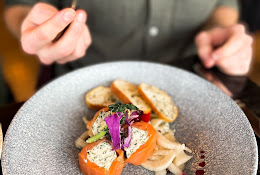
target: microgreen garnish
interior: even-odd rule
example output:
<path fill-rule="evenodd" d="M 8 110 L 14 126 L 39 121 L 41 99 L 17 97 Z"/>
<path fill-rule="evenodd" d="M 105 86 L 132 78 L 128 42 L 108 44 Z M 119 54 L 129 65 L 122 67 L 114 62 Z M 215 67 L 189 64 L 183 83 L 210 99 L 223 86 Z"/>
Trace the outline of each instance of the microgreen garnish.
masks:
<path fill-rule="evenodd" d="M 109 106 L 109 111 L 114 112 L 125 112 L 127 109 L 132 110 L 139 110 L 135 105 L 129 104 L 123 104 L 119 102 L 119 103 L 109 105 L 108 108 Z"/>

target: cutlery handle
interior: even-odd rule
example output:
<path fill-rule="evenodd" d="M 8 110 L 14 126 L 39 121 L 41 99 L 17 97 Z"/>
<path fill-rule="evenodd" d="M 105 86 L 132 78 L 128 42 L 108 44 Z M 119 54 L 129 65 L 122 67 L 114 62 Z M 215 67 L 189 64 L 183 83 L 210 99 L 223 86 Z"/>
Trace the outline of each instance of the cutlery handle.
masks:
<path fill-rule="evenodd" d="M 66 28 L 57 34 L 57 35 L 53 40 L 52 42 L 57 42 L 64 34 L 70 25 L 70 23 L 67 27 L 66 25 Z"/>
<path fill-rule="evenodd" d="M 57 42 L 63 35 L 66 31 L 70 25 L 70 23 L 66 28 L 59 33 L 58 34 L 54 39 L 53 42 Z M 72 0 L 72 3 L 71 8 L 75 10 L 76 9 L 77 1 L 78 0 Z"/>

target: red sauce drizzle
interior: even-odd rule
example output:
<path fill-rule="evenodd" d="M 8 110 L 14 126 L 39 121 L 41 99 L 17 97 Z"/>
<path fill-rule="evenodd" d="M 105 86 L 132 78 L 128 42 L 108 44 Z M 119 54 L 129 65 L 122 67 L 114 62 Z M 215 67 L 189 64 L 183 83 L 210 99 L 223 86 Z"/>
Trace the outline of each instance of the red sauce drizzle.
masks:
<path fill-rule="evenodd" d="M 196 173 L 196 175 L 204 175 L 205 171 L 204 173 L 204 170 L 197 170 Z"/>
<path fill-rule="evenodd" d="M 195 174 L 198 175 L 204 175 L 205 171 L 203 170 L 199 169 L 197 170 L 196 170 Z M 204 167 L 206 164 L 204 160 L 203 162 L 199 163 L 200 168 L 201 167 Z M 203 154 L 206 152 L 202 150 L 201 149 L 200 153 Z M 201 155 L 200 158 L 203 159 L 206 157 L 203 155 Z"/>
<path fill-rule="evenodd" d="M 205 166 L 205 162 L 204 161 L 200 163 L 199 162 L 199 166 L 204 167 Z"/>

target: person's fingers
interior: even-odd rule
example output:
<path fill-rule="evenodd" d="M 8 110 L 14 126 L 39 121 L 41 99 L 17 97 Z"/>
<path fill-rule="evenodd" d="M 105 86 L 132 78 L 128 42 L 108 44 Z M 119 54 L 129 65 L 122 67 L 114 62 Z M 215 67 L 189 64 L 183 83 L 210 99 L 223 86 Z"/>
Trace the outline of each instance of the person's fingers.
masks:
<path fill-rule="evenodd" d="M 77 49 L 78 41 L 84 39 L 86 40 L 85 33 L 88 33 L 89 38 L 91 36 L 90 35 L 85 24 L 86 20 L 86 13 L 83 11 L 77 11 L 77 15 L 75 19 L 71 24 L 62 37 L 56 42 L 43 48 L 39 53 L 39 57 L 42 62 L 46 64 L 49 64 L 55 61 L 64 62 L 64 60 L 68 60 L 68 59 L 73 57 L 75 59 L 83 56 L 83 52 L 81 53 L 72 53 Z M 84 48 L 84 52 L 85 54 L 86 47 Z"/>
<path fill-rule="evenodd" d="M 246 35 L 244 26 L 242 25 L 237 25 L 227 28 L 215 28 L 208 31 L 202 32 L 197 36 L 195 41 L 198 48 L 198 54 L 202 61 L 205 67 L 210 68 L 214 66 L 216 61 L 216 60 L 220 59 L 230 57 L 240 50 L 243 47 L 247 47 L 252 44 L 252 38 L 248 35 Z M 214 48 L 218 48 L 216 49 L 214 51 Z"/>
<path fill-rule="evenodd" d="M 202 63 L 206 66 L 204 67 L 211 67 L 214 63 L 212 59 L 210 58 L 212 51 L 213 47 L 212 49 L 211 39 L 210 35 L 206 32 L 201 32 L 200 35 L 199 33 L 195 39 L 195 42 L 198 50 L 198 54 L 201 59 Z"/>
<path fill-rule="evenodd" d="M 58 13 L 58 9 L 57 9 L 53 6 L 49 4 L 40 2 L 34 5 L 30 11 L 22 24 L 21 28 L 21 32 L 23 32 L 29 28 L 33 28 L 41 24 L 49 19 L 53 16 Z"/>
<path fill-rule="evenodd" d="M 229 30 L 228 32 L 227 28 L 225 28 L 217 27 L 212 29 L 208 31 L 207 30 L 209 37 L 210 35 L 212 47 L 214 47 L 214 48 L 219 46 L 225 43 L 227 39 L 229 36 Z"/>
<path fill-rule="evenodd" d="M 211 37 L 210 36 L 207 32 L 202 32 L 196 37 L 195 42 L 198 48 L 198 52 L 200 57 L 204 60 L 207 60 L 209 58 L 212 51 Z"/>
<path fill-rule="evenodd" d="M 203 64 L 206 68 L 210 68 L 214 66 L 215 62 L 215 60 L 212 56 L 212 51 L 213 53 L 214 48 L 224 43 L 227 37 L 228 37 L 228 33 L 226 29 L 218 27 L 207 31 L 204 31 L 197 35 L 196 39 L 195 37 L 195 42 L 198 49 L 198 54 Z"/>
<path fill-rule="evenodd" d="M 47 20 L 51 17 L 55 15 L 59 10 L 52 5 L 45 3 L 40 2 L 36 4 L 35 4 L 32 9 L 28 16 L 31 22 L 37 25 L 39 25 L 46 21 Z"/>
<path fill-rule="evenodd" d="M 196 37 L 195 42 L 197 46 L 198 50 L 198 54 L 201 59 L 202 62 L 206 68 L 210 68 L 214 66 L 215 62 L 215 60 L 212 56 L 212 52 L 214 51 L 214 48 L 224 43 L 228 35 L 228 31 L 222 28 L 214 28 L 208 31 L 204 31 L 202 32 Z"/>
<path fill-rule="evenodd" d="M 212 57 L 216 60 L 222 58 L 229 57 L 233 55 L 240 49 L 246 44 L 244 43 L 249 43 L 251 44 L 253 40 L 252 39 L 250 36 L 245 34 L 245 27 L 242 25 L 237 25 L 233 27 L 232 27 L 229 29 L 230 35 L 224 45 L 218 48 L 214 51 L 213 50 Z"/>
<path fill-rule="evenodd" d="M 73 61 L 78 59 L 82 57 L 86 54 L 87 47 L 85 42 L 85 38 L 81 37 L 78 41 L 78 42 L 75 49 L 72 54 L 67 57 L 64 58 L 56 61 L 57 63 L 61 64 L 65 64 L 65 63 Z"/>
<path fill-rule="evenodd" d="M 86 52 L 87 48 L 89 48 L 89 45 L 90 47 L 92 41 L 89 30 L 86 25 L 82 35 L 81 39 L 78 41 L 77 46 L 73 53 L 74 57 L 75 58 L 73 58 L 68 61 L 72 61 L 78 58 L 80 58 L 84 56 Z"/>
<path fill-rule="evenodd" d="M 216 61 L 216 66 L 218 66 L 221 71 L 229 75 L 243 75 L 247 74 L 250 68 L 251 61 L 252 55 L 252 48 L 250 47 L 244 47 L 237 51 L 236 53 L 229 57 L 222 58 Z"/>
<path fill-rule="evenodd" d="M 50 43 L 58 34 L 60 32 L 68 25 L 73 21 L 76 15 L 76 12 L 72 9 L 64 9 L 48 20 L 43 23 L 37 27 L 33 29 L 29 29 L 24 31 L 22 35 L 21 40 L 23 48 L 27 53 L 31 53 L 32 54 L 37 53 L 38 50 L 44 46 Z"/>
<path fill-rule="evenodd" d="M 73 61 L 84 56 L 86 53 L 87 47 L 88 49 L 92 41 L 91 38 L 89 31 L 89 30 L 86 25 L 82 35 L 78 41 L 76 46 L 75 49 L 71 55 L 65 58 L 58 60 L 57 63 L 62 64 Z"/>

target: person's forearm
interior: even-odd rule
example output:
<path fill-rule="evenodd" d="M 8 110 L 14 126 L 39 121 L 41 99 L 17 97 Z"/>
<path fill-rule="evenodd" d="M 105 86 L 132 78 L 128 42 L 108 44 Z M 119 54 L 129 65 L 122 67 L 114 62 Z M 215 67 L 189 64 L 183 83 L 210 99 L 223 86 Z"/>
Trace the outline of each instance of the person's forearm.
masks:
<path fill-rule="evenodd" d="M 20 38 L 21 34 L 21 26 L 23 21 L 31 9 L 31 7 L 30 6 L 16 5 L 18 6 L 7 7 L 4 14 L 5 21 L 7 26 L 9 30 L 15 37 Z"/>
<path fill-rule="evenodd" d="M 207 21 L 203 27 L 203 30 L 208 29 L 215 27 L 226 27 L 231 26 L 238 23 L 239 15 L 238 11 L 230 7 L 219 7 L 215 9 L 212 14 Z"/>

